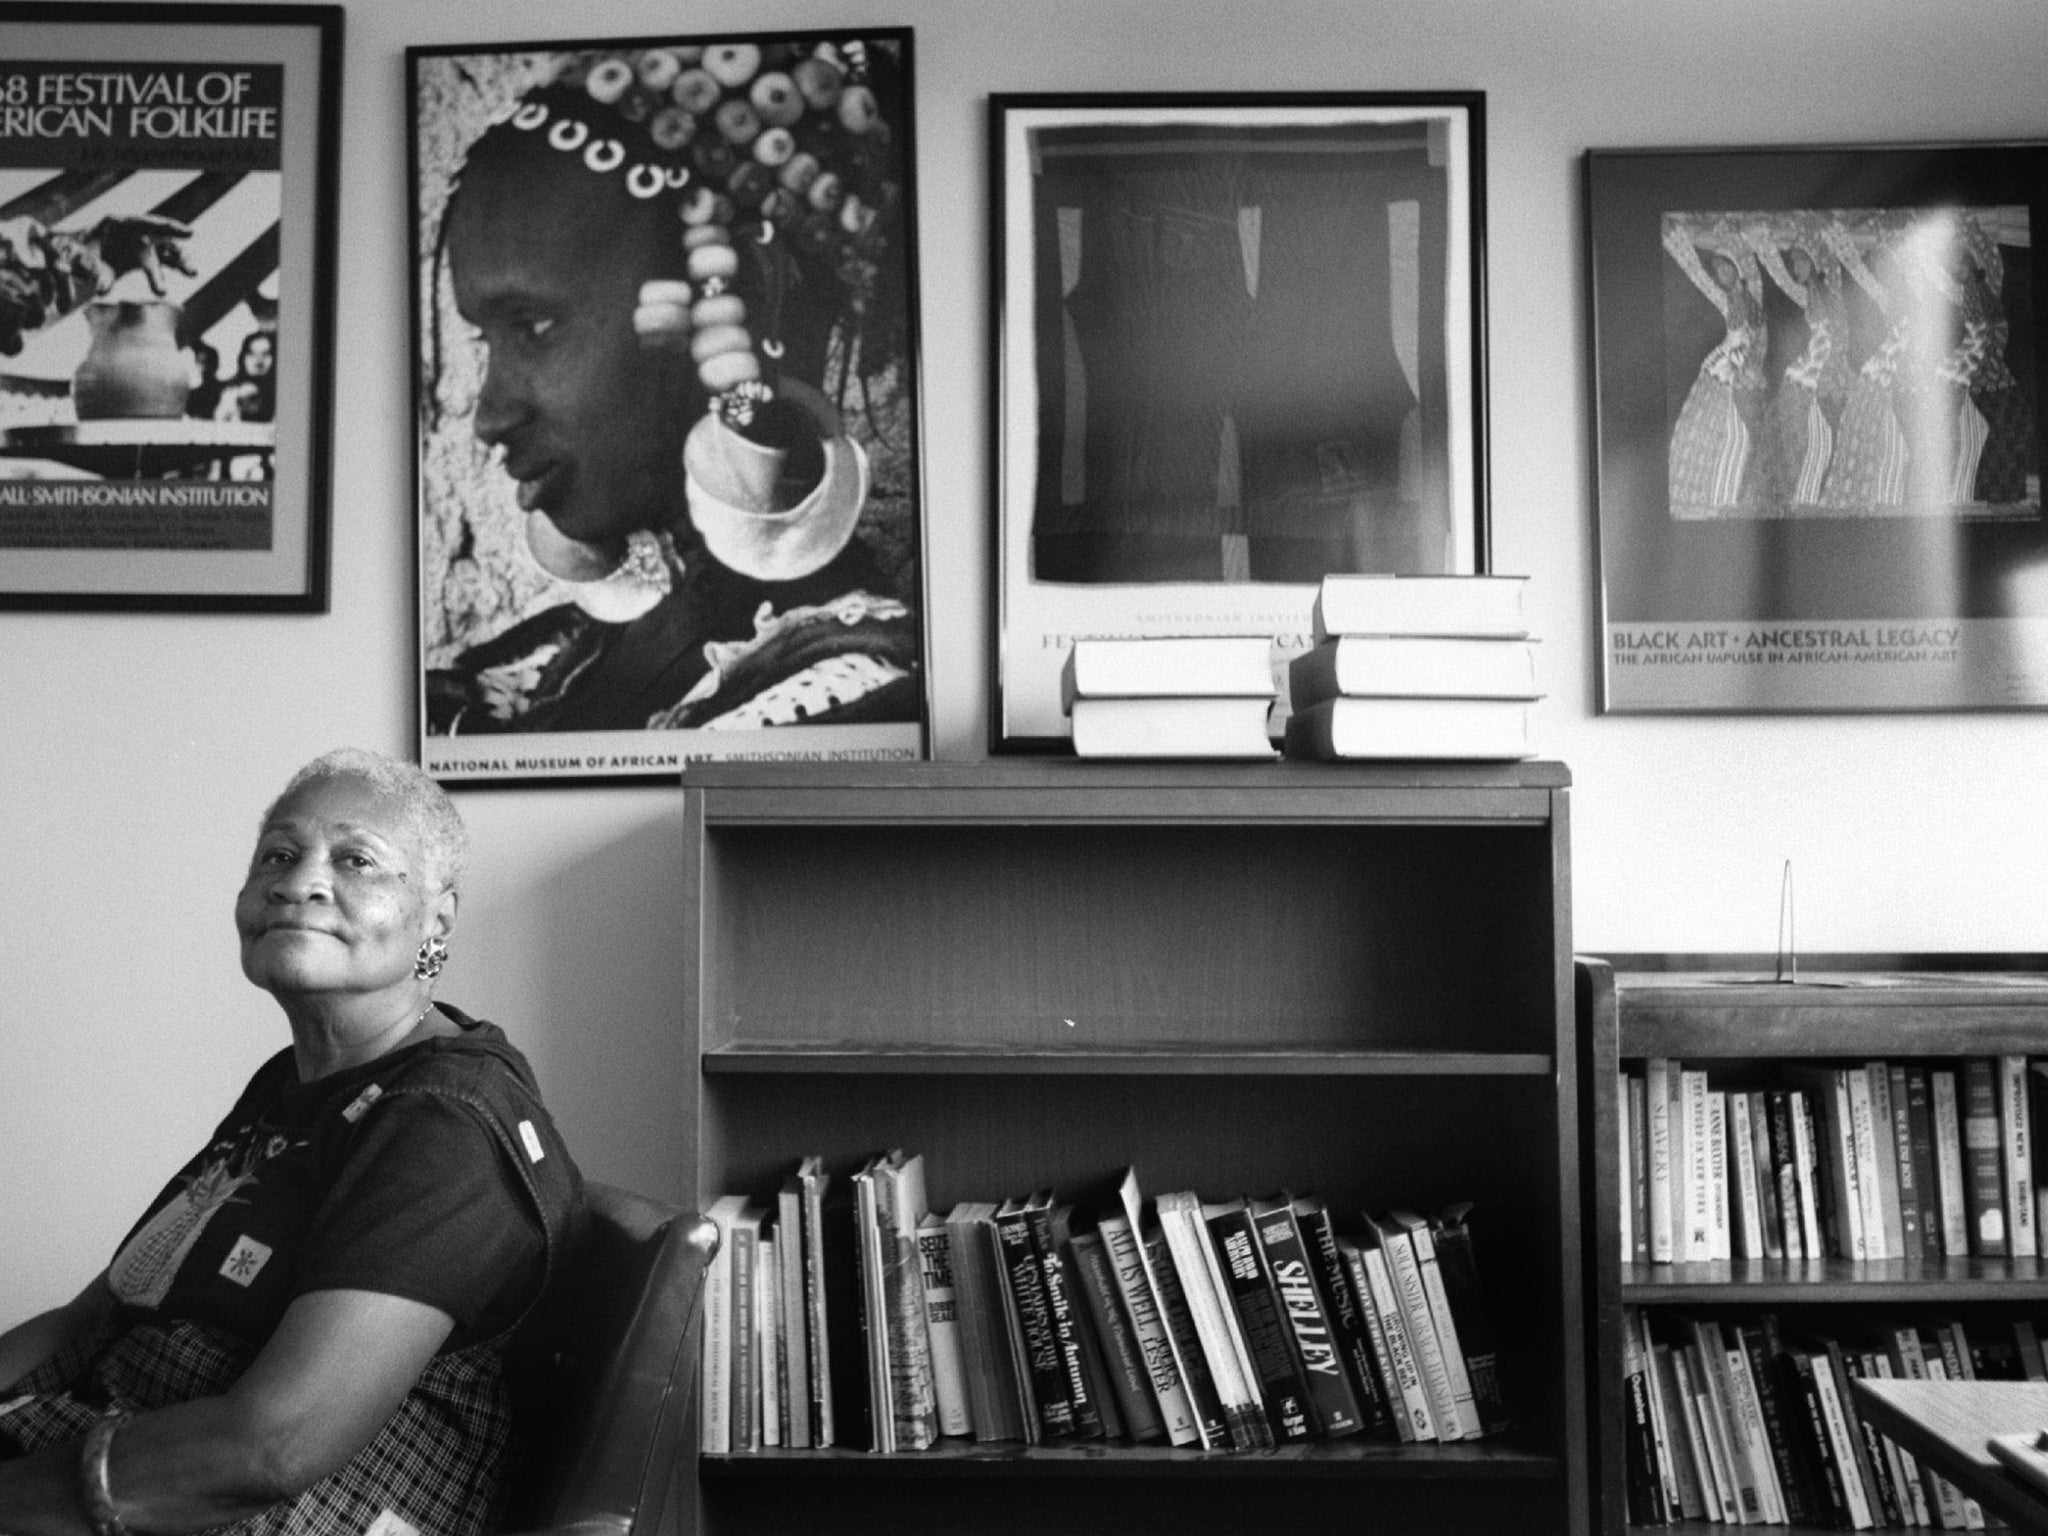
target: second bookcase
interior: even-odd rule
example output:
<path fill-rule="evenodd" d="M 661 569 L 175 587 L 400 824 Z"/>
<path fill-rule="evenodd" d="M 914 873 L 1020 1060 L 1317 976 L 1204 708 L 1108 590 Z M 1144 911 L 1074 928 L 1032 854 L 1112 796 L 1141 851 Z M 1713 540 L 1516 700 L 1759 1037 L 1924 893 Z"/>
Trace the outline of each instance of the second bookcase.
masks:
<path fill-rule="evenodd" d="M 933 1208 L 1047 1188 L 1080 1195 L 1132 1164 L 1148 1192 L 1192 1188 L 1210 1200 L 1288 1188 L 1323 1195 L 1338 1212 L 1475 1201 L 1474 1222 L 1517 1429 L 1495 1440 L 1420 1448 L 1350 1441 L 1261 1453 L 949 1442 L 930 1452 L 786 1451 L 699 1457 L 693 1489 L 700 1529 L 715 1536 L 848 1533 L 1219 1532 L 1319 1526 L 1391 1533 L 1583 1533 L 1587 1523 L 1576 1067 L 1571 1038 L 1566 775 L 1554 764 L 1434 769 L 1089 765 L 1051 762 L 957 766 L 692 768 L 686 780 L 688 1032 L 697 1074 L 688 1116 L 689 1184 L 702 1205 L 729 1191 L 766 1199 L 803 1154 L 820 1153 L 837 1179 L 888 1146 L 924 1153 Z"/>
<path fill-rule="evenodd" d="M 1577 983 L 1588 1100 L 1588 1295 L 1595 1363 L 1591 1389 L 1599 1530 L 1606 1536 L 1626 1533 L 1623 1309 L 1642 1308 L 1671 1317 L 1695 1314 L 1753 1319 L 1768 1311 L 1796 1330 L 1816 1318 L 1831 1332 L 1890 1315 L 1906 1320 L 1938 1314 L 1994 1315 L 2004 1309 L 2048 1310 L 2048 1265 L 2037 1259 L 1732 1260 L 1679 1263 L 1624 1262 L 1620 1253 L 1621 1071 L 1660 1057 L 1712 1072 L 1715 1085 L 1781 1085 L 1786 1067 L 1799 1063 L 1860 1064 L 2048 1054 L 2048 979 L 2039 956 L 1829 956 L 1803 962 L 1781 983 L 1770 956 L 1629 955 L 1579 961 Z M 1696 1519 L 1642 1530 L 1703 1533 L 1724 1526 Z M 1764 1527 L 1805 1536 L 1825 1526 Z"/>

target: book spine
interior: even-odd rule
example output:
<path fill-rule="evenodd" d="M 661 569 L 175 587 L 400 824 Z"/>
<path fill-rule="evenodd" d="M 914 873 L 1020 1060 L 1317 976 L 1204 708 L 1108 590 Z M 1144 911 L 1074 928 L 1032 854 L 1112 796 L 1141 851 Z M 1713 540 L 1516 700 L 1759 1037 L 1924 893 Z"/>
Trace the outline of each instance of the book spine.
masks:
<path fill-rule="evenodd" d="M 1191 1193 L 1162 1195 L 1156 1201 L 1162 1233 L 1220 1402 L 1234 1447 L 1248 1449 L 1272 1445 L 1271 1431 L 1253 1379 L 1234 1335 L 1235 1323 L 1217 1275 L 1198 1204 Z"/>
<path fill-rule="evenodd" d="M 1382 1251 L 1340 1237 L 1339 1249 L 1357 1296 L 1361 1299 L 1378 1350 L 1383 1352 L 1382 1371 L 1397 1409 L 1397 1432 L 1403 1441 L 1428 1441 L 1438 1439 L 1435 1415 L 1394 1294 L 1393 1283 Z"/>
<path fill-rule="evenodd" d="M 1765 1523 L 1784 1524 L 1788 1519 L 1787 1508 L 1769 1438 L 1769 1422 L 1765 1416 L 1763 1394 L 1750 1369 L 1747 1350 L 1741 1343 L 1739 1331 L 1731 1325 L 1725 1332 L 1728 1338 L 1727 1361 L 1728 1379 L 1732 1388 L 1731 1413 L 1740 1423 Z"/>
<path fill-rule="evenodd" d="M 1909 1094 L 1904 1064 L 1886 1066 L 1887 1087 L 1892 1129 L 1892 1150 L 1896 1170 L 1902 1246 L 1900 1257 L 1917 1258 L 1924 1254 L 1925 1217 L 1923 1209 L 1924 1191 L 1914 1153 Z"/>
<path fill-rule="evenodd" d="M 1112 1270 L 1107 1248 L 1098 1232 L 1076 1232 L 1069 1244 L 1080 1289 L 1101 1342 L 1109 1381 L 1125 1425 L 1126 1438 L 1142 1445 L 1167 1439 L 1166 1430 L 1154 1397 L 1151 1375 L 1122 1302 L 1121 1289 Z"/>
<path fill-rule="evenodd" d="M 1625 1262 L 1650 1263 L 1650 1222 L 1648 1205 L 1650 1182 L 1646 1085 L 1641 1073 L 1631 1073 L 1626 1076 L 1627 1092 L 1625 1133 L 1632 1148 L 1628 1192 L 1630 1206 L 1632 1243 Z"/>
<path fill-rule="evenodd" d="M 1297 1223 L 1324 1310 L 1331 1324 L 1339 1356 L 1352 1389 L 1366 1435 L 1393 1439 L 1395 1414 L 1388 1401 L 1388 1389 L 1361 1304 L 1344 1269 L 1333 1222 L 1326 1207 L 1316 1200 L 1296 1202 Z"/>
<path fill-rule="evenodd" d="M 1074 1291 L 1064 1246 L 1054 1236 L 1050 1206 L 1034 1202 L 1026 1207 L 1027 1223 L 1039 1255 L 1043 1288 L 1055 1338 L 1057 1357 L 1065 1374 L 1074 1436 L 1086 1439 L 1102 1439 L 1106 1431 L 1101 1405 L 1089 1381 L 1078 1313 L 1082 1303 Z"/>
<path fill-rule="evenodd" d="M 1848 1434 L 1856 1477 L 1859 1478 L 1873 1524 L 1886 1523 L 1886 1505 L 1879 1464 L 1874 1466 L 1859 1414 L 1855 1408 L 1844 1351 L 1836 1340 L 1821 1336 L 1822 1356 L 1832 1375 L 1840 1416 Z"/>
<path fill-rule="evenodd" d="M 1254 1209 L 1254 1227 L 1264 1247 L 1264 1256 L 1307 1388 L 1314 1418 L 1325 1438 L 1343 1438 L 1363 1433 L 1367 1422 L 1345 1366 L 1338 1331 L 1323 1298 L 1305 1236 L 1290 1206 L 1283 1203 L 1268 1214 Z"/>
<path fill-rule="evenodd" d="M 1842 1390 L 1826 1351 L 1816 1351 L 1809 1355 L 1816 1394 L 1819 1400 L 1831 1461 L 1839 1469 L 1850 1529 L 1872 1529 L 1875 1518 L 1859 1463 L 1860 1449 L 1852 1435 L 1841 1397 Z"/>
<path fill-rule="evenodd" d="M 764 1448 L 778 1448 L 786 1443 L 787 1419 L 783 1394 L 786 1368 L 786 1340 L 781 1313 L 781 1241 L 778 1229 L 770 1228 L 765 1229 L 757 1250 L 756 1276 L 757 1280 L 756 1311 L 759 1336 L 759 1386 L 762 1421 L 760 1442 Z"/>
<path fill-rule="evenodd" d="M 718 1233 L 718 1245 L 706 1269 L 703 1291 L 703 1339 L 700 1363 L 700 1451 L 706 1454 L 723 1455 L 731 1452 L 731 1347 L 732 1221 L 739 1208 L 731 1196 L 715 1201 L 707 1213 Z"/>
<path fill-rule="evenodd" d="M 1868 1260 L 1892 1257 L 1888 1244 L 1887 1215 L 1884 1205 L 1874 1115 L 1867 1071 L 1859 1067 L 1841 1069 L 1841 1078 L 1847 1084 L 1850 1138 L 1853 1150 L 1852 1187 L 1860 1216 L 1861 1248 L 1857 1256 Z"/>
<path fill-rule="evenodd" d="M 760 1365 L 756 1359 L 760 1345 L 760 1329 L 753 1312 L 760 1293 L 753 1276 L 760 1237 L 760 1212 L 753 1210 L 752 1223 L 744 1216 L 733 1224 L 733 1451 L 740 1452 L 762 1449 L 762 1404 L 760 1400 Z"/>
<path fill-rule="evenodd" d="M 1702 1491 L 1696 1438 L 1685 1407 L 1670 1345 L 1653 1339 L 1646 1329 L 1654 1390 L 1653 1407 L 1658 1413 L 1662 1429 L 1661 1437 L 1675 1492 L 1666 1499 L 1675 1512 L 1672 1518 L 1706 1520 L 1707 1506 Z"/>
<path fill-rule="evenodd" d="M 1190 1191 L 1182 1203 L 1182 1225 L 1188 1239 L 1189 1257 L 1204 1284 L 1205 1305 L 1212 1307 L 1222 1348 L 1227 1352 L 1244 1396 L 1245 1428 L 1261 1448 L 1276 1444 L 1263 1400 L 1258 1369 L 1231 1298 L 1230 1283 L 1209 1232 L 1200 1201 Z"/>
<path fill-rule="evenodd" d="M 1703 1491 L 1709 1490 L 1709 1517 L 1731 1525 L 1745 1523 L 1724 1421 L 1714 1401 L 1709 1384 L 1709 1367 L 1695 1343 L 1678 1345 L 1675 1356 L 1682 1381 L 1686 1386 L 1690 1410 L 1698 1429 L 1698 1439 L 1701 1450 Z"/>
<path fill-rule="evenodd" d="M 1857 1408 L 1853 1391 L 1849 1384 L 1863 1374 L 1860 1356 L 1834 1348 L 1831 1352 L 1841 1386 L 1844 1414 L 1855 1436 L 1873 1499 L 1873 1519 L 1878 1525 L 1891 1526 L 1903 1523 L 1905 1504 L 1893 1477 L 1893 1464 L 1883 1439 Z"/>
<path fill-rule="evenodd" d="M 989 1304 L 990 1277 L 985 1268 L 986 1255 L 974 1212 L 956 1206 L 946 1219 L 951 1252 L 962 1365 L 968 1399 L 968 1418 L 977 1443 L 1020 1438 L 1015 1426 L 1008 1418 L 998 1391 L 1002 1377 L 997 1355 L 1001 1346 L 992 1329 L 993 1311 Z"/>
<path fill-rule="evenodd" d="M 1682 1113 L 1681 1127 L 1684 1182 L 1684 1214 L 1682 1250 L 1676 1256 L 1682 1261 L 1704 1261 L 1714 1257 L 1714 1190 L 1711 1149 L 1708 1141 L 1710 1122 L 1708 1076 L 1703 1069 L 1681 1069 L 1680 1078 Z"/>
<path fill-rule="evenodd" d="M 1465 1437 L 1464 1421 L 1458 1409 L 1441 1342 L 1437 1336 L 1419 1265 L 1406 1235 L 1397 1228 L 1380 1232 L 1381 1244 L 1402 1321 L 1419 1366 L 1439 1438 L 1446 1441 L 1461 1440 Z"/>
<path fill-rule="evenodd" d="M 1802 1239 L 1807 1259 L 1820 1259 L 1826 1256 L 1829 1225 L 1824 1215 L 1824 1195 L 1830 1184 L 1816 1161 L 1819 1155 L 1813 1104 L 1805 1090 L 1790 1093 L 1791 1120 L 1794 1138 Z"/>
<path fill-rule="evenodd" d="M 1640 1162 L 1635 1150 L 1630 1115 L 1632 1075 L 1623 1069 L 1616 1076 L 1616 1136 L 1618 1215 L 1618 1261 L 1625 1265 L 1634 1261 L 1636 1242 L 1636 1170 Z"/>
<path fill-rule="evenodd" d="M 781 1276 L 780 1308 L 784 1335 L 784 1400 L 789 1429 L 786 1444 L 795 1449 L 809 1449 L 815 1441 L 811 1380 L 810 1318 L 805 1283 L 806 1247 L 801 1184 L 793 1178 L 785 1183 L 778 1197 L 778 1260 Z"/>
<path fill-rule="evenodd" d="M 1647 1060 L 1645 1072 L 1645 1110 L 1648 1128 L 1647 1202 L 1651 1262 L 1668 1263 L 1675 1259 L 1674 1234 L 1678 1226 L 1674 1218 L 1674 1130 L 1672 1114 L 1674 1063 L 1662 1058 Z"/>
<path fill-rule="evenodd" d="M 1903 1523 L 1923 1527 L 1934 1525 L 1922 1472 L 1914 1455 L 1897 1441 L 1887 1437 L 1884 1441 L 1888 1457 L 1894 1462 L 1900 1495 L 1905 1507 L 1902 1516 Z M 1870 1374 L 1881 1379 L 1894 1379 L 1898 1374 L 1887 1357 L 1881 1354 L 1872 1356 Z"/>
<path fill-rule="evenodd" d="M 806 1159 L 799 1169 L 802 1212 L 804 1285 L 813 1445 L 828 1449 L 837 1443 L 824 1243 L 824 1198 L 826 1178 L 818 1159 Z"/>
<path fill-rule="evenodd" d="M 1971 1251 L 1971 1225 L 1968 1213 L 1967 1176 L 1961 1133 L 1961 1096 L 1958 1076 L 1953 1070 L 1931 1070 L 1929 1075 L 1933 1135 L 1942 1219 L 1943 1254 L 1947 1257 L 1967 1257 Z"/>
<path fill-rule="evenodd" d="M 1001 1248 L 1008 1293 L 1021 1333 L 1029 1376 L 1028 1384 L 1041 1430 L 1046 1437 L 1068 1437 L 1074 1433 L 1074 1417 L 1066 1372 L 1046 1295 L 1039 1254 L 1023 1211 L 999 1212 L 994 1221 Z"/>
<path fill-rule="evenodd" d="M 1750 1096 L 1744 1092 L 1731 1092 L 1727 1098 L 1729 1144 L 1732 1152 L 1733 1184 L 1731 1244 L 1733 1258 L 1760 1259 L 1766 1256 L 1763 1215 L 1756 1174 L 1755 1143 L 1750 1113 Z"/>
<path fill-rule="evenodd" d="M 1759 1523 L 1765 1516 L 1747 1426 L 1737 1408 L 1726 1348 L 1718 1322 L 1697 1320 L 1692 1323 L 1694 1361 L 1705 1405 L 1702 1411 L 1711 1415 L 1710 1438 L 1715 1442 L 1733 1500 L 1735 1523 Z"/>
<path fill-rule="evenodd" d="M 973 1433 L 964 1364 L 955 1270 L 950 1232 L 935 1216 L 930 1218 L 916 1231 L 923 1296 L 930 1347 L 939 1434 L 961 1437 Z"/>
<path fill-rule="evenodd" d="M 1153 1278 L 1162 1322 L 1166 1325 L 1180 1373 L 1205 1448 L 1228 1448 L 1248 1444 L 1237 1440 L 1230 1413 L 1225 1408 L 1175 1262 L 1162 1231 L 1152 1227 L 1141 1234 L 1140 1243 Z"/>
<path fill-rule="evenodd" d="M 1166 1437 L 1173 1446 L 1205 1445 L 1181 1372 L 1177 1352 L 1158 1306 L 1135 1235 L 1123 1217 L 1104 1217 L 1098 1227 L 1109 1268 L 1122 1300 Z"/>
<path fill-rule="evenodd" d="M 2040 1252 L 2036 1229 L 2027 1062 L 2026 1056 L 2009 1054 L 1997 1058 L 1997 1078 L 2000 1091 L 2000 1113 L 2010 1255 L 2016 1257 L 2037 1257 Z"/>
<path fill-rule="evenodd" d="M 1849 1528 L 1853 1522 L 1847 1486 L 1844 1480 L 1812 1355 L 1802 1350 L 1781 1355 L 1781 1369 L 1787 1376 L 1802 1407 L 1807 1442 L 1810 1447 L 1813 1463 L 1820 1473 L 1820 1486 L 1826 1497 L 1830 1517 L 1827 1523 L 1837 1528 Z"/>
<path fill-rule="evenodd" d="M 906 1209 L 904 1179 L 907 1169 L 893 1159 L 878 1170 L 874 1183 L 879 1229 L 888 1352 L 887 1400 L 894 1417 L 894 1450 L 927 1450 L 938 1437 L 937 1397 L 916 1224 L 923 1212 Z"/>
<path fill-rule="evenodd" d="M 1662 1525 L 1670 1518 L 1659 1460 L 1655 1422 L 1652 1416 L 1648 1374 L 1649 1368 L 1636 1331 L 1633 1309 L 1624 1312 L 1624 1487 L 1628 1520 L 1635 1525 Z"/>
<path fill-rule="evenodd" d="M 1965 1199 L 1970 1225 L 1970 1254 L 1982 1257 L 2002 1257 L 2010 1253 L 2004 1206 L 2003 1147 L 1999 1121 L 1999 1102 L 1995 1063 L 1988 1058 L 1971 1058 L 1964 1063 L 1962 1076 L 1963 1148 L 1966 1184 Z"/>
<path fill-rule="evenodd" d="M 1777 1196 L 1781 1244 L 1784 1257 L 1791 1261 L 1801 1261 L 1807 1257 L 1804 1245 L 1798 1172 L 1792 1126 L 1792 1113 L 1789 1092 L 1782 1089 L 1771 1089 L 1766 1094 L 1769 1141 L 1769 1162 Z"/>
<path fill-rule="evenodd" d="M 1491 1315 L 1479 1274 L 1476 1251 L 1469 1219 L 1470 1202 L 1458 1202 L 1437 1215 L 1430 1228 L 1439 1274 L 1464 1360 L 1481 1434 L 1501 1434 L 1511 1427 L 1512 1419 L 1501 1382 L 1499 1358 Z"/>
<path fill-rule="evenodd" d="M 1902 1069 L 1908 1118 L 1910 1155 L 1921 1214 L 1918 1254 L 1923 1258 L 1937 1260 L 1943 1256 L 1943 1216 L 1940 1182 L 1936 1164 L 1931 1088 L 1928 1070 L 1921 1063 L 1909 1063 Z"/>
<path fill-rule="evenodd" d="M 1275 1283 L 1264 1262 L 1262 1248 L 1247 1210 L 1240 1204 L 1205 1213 L 1211 1239 L 1256 1375 L 1257 1388 L 1277 1444 L 1313 1438 L 1317 1428 L 1306 1382 L 1296 1360 Z"/>
<path fill-rule="evenodd" d="M 1903 1209 L 1889 1088 L 1889 1069 L 1884 1061 L 1866 1063 L 1861 1072 L 1867 1087 L 1871 1133 L 1870 1159 L 1874 1165 L 1878 1207 L 1880 1211 L 1886 1258 L 1904 1258 Z"/>
<path fill-rule="evenodd" d="M 1801 1525 L 1816 1518 L 1807 1503 L 1806 1478 L 1797 1453 L 1796 1442 L 1780 1376 L 1774 1365 L 1766 1333 L 1759 1325 L 1739 1325 L 1735 1334 L 1744 1353 L 1749 1383 L 1761 1413 L 1764 1444 L 1770 1456 L 1781 1508 L 1781 1520 Z"/>

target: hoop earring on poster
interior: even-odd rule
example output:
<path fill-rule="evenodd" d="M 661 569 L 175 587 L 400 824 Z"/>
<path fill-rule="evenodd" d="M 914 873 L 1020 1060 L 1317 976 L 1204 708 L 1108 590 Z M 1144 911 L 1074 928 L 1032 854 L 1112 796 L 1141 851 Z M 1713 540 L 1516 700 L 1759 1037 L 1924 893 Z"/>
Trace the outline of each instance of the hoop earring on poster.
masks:
<path fill-rule="evenodd" d="M 440 975 L 448 958 L 449 951 L 444 941 L 437 937 L 430 937 L 421 944 L 417 952 L 413 972 L 417 979 L 432 980 Z"/>

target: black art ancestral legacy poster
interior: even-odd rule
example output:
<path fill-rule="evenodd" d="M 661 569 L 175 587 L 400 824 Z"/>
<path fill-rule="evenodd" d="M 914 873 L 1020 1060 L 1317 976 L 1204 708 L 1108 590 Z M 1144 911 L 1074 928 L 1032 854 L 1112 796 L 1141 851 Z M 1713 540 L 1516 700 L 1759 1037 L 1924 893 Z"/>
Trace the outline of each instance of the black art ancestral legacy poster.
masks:
<path fill-rule="evenodd" d="M 1589 163 L 1596 342 L 1605 707 L 1614 710 L 1920 710 L 2048 706 L 2048 525 L 2041 514 L 2041 267 L 2034 252 L 2045 154 L 2040 146 L 1959 146 L 1955 148 L 1596 154 Z"/>

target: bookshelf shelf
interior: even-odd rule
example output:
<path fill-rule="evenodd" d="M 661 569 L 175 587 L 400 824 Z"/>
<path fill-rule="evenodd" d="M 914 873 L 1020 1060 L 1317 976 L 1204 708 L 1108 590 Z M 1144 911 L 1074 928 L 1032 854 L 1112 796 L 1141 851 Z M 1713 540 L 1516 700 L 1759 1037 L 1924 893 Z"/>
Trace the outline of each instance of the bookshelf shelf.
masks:
<path fill-rule="evenodd" d="M 1819 1317 L 1830 1330 L 1891 1318 L 1922 1320 L 1959 1310 L 1976 1315 L 2048 1299 L 2048 1261 L 2025 1258 L 1746 1260 L 1668 1264 L 1623 1263 L 1620 1256 L 1620 1068 L 1658 1057 L 1705 1068 L 1732 1085 L 1770 1086 L 1791 1061 L 1856 1066 L 1872 1061 L 1950 1063 L 1965 1057 L 2048 1054 L 2048 969 L 2040 956 L 1826 956 L 1802 962 L 1796 982 L 1779 983 L 1766 956 L 1643 956 L 1579 960 L 1577 981 L 1581 1060 L 1589 1104 L 1584 1163 L 1588 1171 L 1586 1300 L 1596 1366 L 1591 1401 L 1595 1463 L 1596 1529 L 1608 1536 L 1634 1531 L 1700 1533 L 1726 1528 L 1701 1519 L 1638 1529 L 1627 1523 L 1623 1370 L 1623 1308 L 1661 1309 L 1675 1316 L 1776 1314 L 1794 1329 L 1803 1317 Z M 1800 1534 L 1820 1527 L 1777 1525 L 1770 1530 Z"/>
<path fill-rule="evenodd" d="M 850 1450 L 773 1451 L 701 1458 L 701 1476 L 720 1479 L 799 1477 L 844 1478 L 1154 1478 L 1165 1475 L 1218 1479 L 1314 1478 L 1372 1482 L 1486 1478 L 1542 1482 L 1562 1481 L 1563 1462 L 1556 1455 L 1503 1440 L 1466 1445 L 1406 1447 L 1377 1443 L 1359 1446 L 1326 1444 L 1246 1452 L 1196 1452 L 1149 1447 L 980 1446 L 946 1441 L 931 1451 L 881 1456 Z"/>
<path fill-rule="evenodd" d="M 835 1073 L 847 1075 L 1110 1074 L 1149 1076 L 1234 1074 L 1244 1076 L 1486 1076 L 1548 1078 L 1554 1071 L 1553 1056 L 1529 1053 L 1322 1051 L 1192 1051 L 1175 1047 L 1119 1050 L 1079 1047 L 1058 1052 L 960 1046 L 939 1050 L 924 1046 L 876 1047 L 735 1044 L 704 1054 L 701 1067 L 707 1075 L 797 1073 Z"/>
<path fill-rule="evenodd" d="M 932 1209 L 1046 1189 L 1086 1201 L 1131 1165 L 1148 1193 L 1192 1189 L 1211 1199 L 1281 1190 L 1320 1194 L 1338 1213 L 1469 1200 L 1515 1431 L 1470 1445 L 1335 1444 L 1239 1455 L 1120 1446 L 946 1443 L 930 1452 L 778 1451 L 693 1457 L 688 1486 L 705 1536 L 895 1532 L 1037 1533 L 1087 1487 L 1088 1528 L 1220 1532 L 1268 1525 L 1278 1487 L 1293 1518 L 1357 1522 L 1358 1485 L 1368 1482 L 1379 1536 L 1589 1536 L 1576 1049 L 1572 1035 L 1567 776 L 1559 765 L 1158 765 L 1020 761 L 974 765 L 693 765 L 684 785 L 686 1035 L 694 1079 L 683 1110 L 686 1184 L 702 1207 L 728 1192 L 765 1200 L 804 1155 L 819 1154 L 835 1181 L 890 1146 L 923 1153 Z"/>

